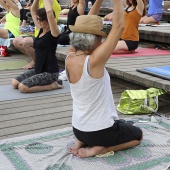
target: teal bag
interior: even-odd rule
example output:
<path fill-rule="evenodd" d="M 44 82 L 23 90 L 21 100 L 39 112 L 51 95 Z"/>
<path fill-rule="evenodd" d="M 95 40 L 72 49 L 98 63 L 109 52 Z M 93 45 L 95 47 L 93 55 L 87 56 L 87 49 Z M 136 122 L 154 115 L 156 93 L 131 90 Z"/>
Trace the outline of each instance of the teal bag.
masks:
<path fill-rule="evenodd" d="M 150 88 L 146 90 L 125 90 L 122 94 L 118 105 L 117 106 L 117 110 L 122 113 L 125 114 L 145 114 L 156 113 L 158 109 L 158 96 L 164 94 L 165 92 L 165 91 L 160 89 L 154 88 Z"/>

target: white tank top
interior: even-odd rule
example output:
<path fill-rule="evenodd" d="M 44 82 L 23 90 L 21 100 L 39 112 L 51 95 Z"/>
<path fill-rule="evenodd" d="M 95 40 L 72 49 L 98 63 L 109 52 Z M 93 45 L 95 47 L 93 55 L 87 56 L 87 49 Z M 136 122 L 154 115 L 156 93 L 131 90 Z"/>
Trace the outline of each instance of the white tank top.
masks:
<path fill-rule="evenodd" d="M 72 125 L 77 129 L 85 132 L 96 131 L 111 127 L 114 123 L 114 120 L 119 120 L 115 106 L 111 88 L 110 83 L 110 77 L 106 69 L 104 67 L 104 76 L 101 78 L 97 79 L 91 78 L 87 70 L 88 66 L 89 56 L 87 56 L 85 60 L 83 71 L 82 75 L 80 79 L 77 83 L 70 83 L 71 94 L 73 99 L 73 106 Z M 67 69 L 66 70 L 67 78 L 69 82 L 69 79 Z M 67 57 L 66 60 L 69 56 L 69 53 Z"/>

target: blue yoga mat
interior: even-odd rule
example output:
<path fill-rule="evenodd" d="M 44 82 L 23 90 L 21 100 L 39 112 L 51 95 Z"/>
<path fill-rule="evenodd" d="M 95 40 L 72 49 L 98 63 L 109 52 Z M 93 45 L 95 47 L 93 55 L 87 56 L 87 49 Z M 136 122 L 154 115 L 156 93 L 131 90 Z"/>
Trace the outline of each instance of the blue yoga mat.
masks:
<path fill-rule="evenodd" d="M 148 74 L 162 78 L 168 80 L 170 80 L 170 66 L 161 66 L 157 67 L 149 67 L 141 69 L 137 69 L 138 72 L 142 72 L 143 73 Z"/>

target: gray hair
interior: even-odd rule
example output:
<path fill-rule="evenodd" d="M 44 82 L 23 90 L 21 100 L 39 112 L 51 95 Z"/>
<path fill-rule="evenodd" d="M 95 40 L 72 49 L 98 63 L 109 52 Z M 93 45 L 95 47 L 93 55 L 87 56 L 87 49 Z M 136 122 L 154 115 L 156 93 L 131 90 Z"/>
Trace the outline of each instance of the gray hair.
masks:
<path fill-rule="evenodd" d="M 95 46 L 95 41 L 97 40 L 99 36 L 91 34 L 80 33 L 76 33 L 72 32 L 72 34 L 71 32 L 69 36 L 70 38 L 70 45 L 72 45 L 76 50 L 80 50 L 84 51 L 86 50 L 93 51 L 95 47 L 94 44 Z"/>

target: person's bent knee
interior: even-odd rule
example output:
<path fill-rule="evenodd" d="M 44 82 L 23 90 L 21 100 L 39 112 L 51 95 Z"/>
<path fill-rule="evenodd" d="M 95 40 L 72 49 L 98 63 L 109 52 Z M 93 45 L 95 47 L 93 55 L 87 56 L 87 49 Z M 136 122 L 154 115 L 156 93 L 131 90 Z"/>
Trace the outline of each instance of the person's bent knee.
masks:
<path fill-rule="evenodd" d="M 28 48 L 33 46 L 33 41 L 31 37 L 27 38 L 25 38 L 23 42 L 23 46 L 24 48 Z"/>
<path fill-rule="evenodd" d="M 27 93 L 29 88 L 30 87 L 25 86 L 24 84 L 20 83 L 18 87 L 19 91 L 23 93 Z"/>
<path fill-rule="evenodd" d="M 13 41 L 13 45 L 16 47 L 21 46 L 22 45 L 22 41 L 23 37 L 16 37 Z"/>
<path fill-rule="evenodd" d="M 12 79 L 12 85 L 14 89 L 18 89 L 18 87 L 20 83 L 20 82 L 15 79 Z"/>

